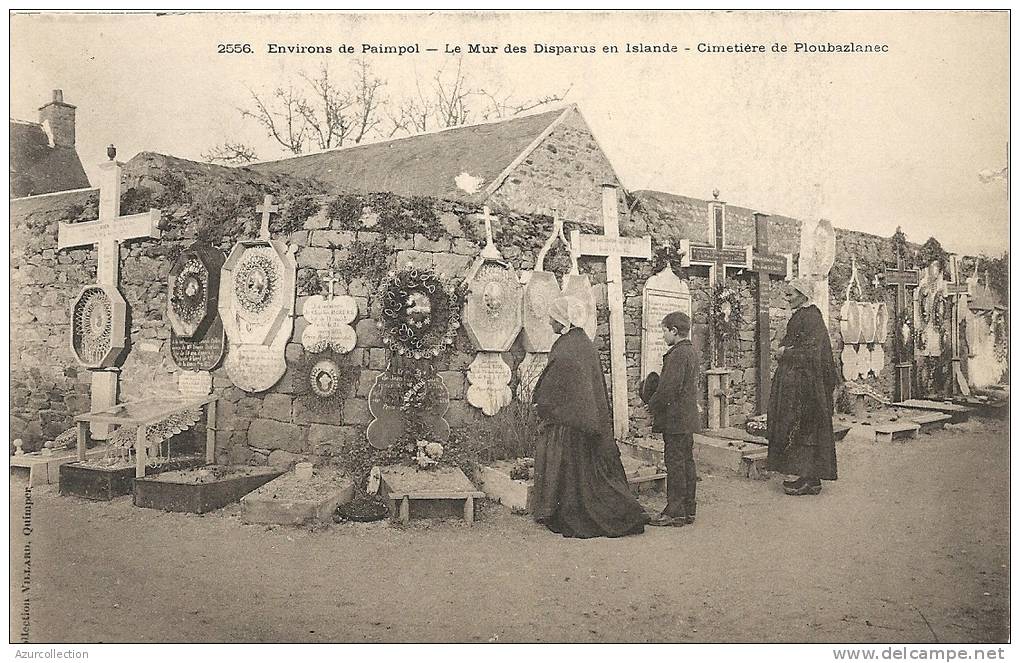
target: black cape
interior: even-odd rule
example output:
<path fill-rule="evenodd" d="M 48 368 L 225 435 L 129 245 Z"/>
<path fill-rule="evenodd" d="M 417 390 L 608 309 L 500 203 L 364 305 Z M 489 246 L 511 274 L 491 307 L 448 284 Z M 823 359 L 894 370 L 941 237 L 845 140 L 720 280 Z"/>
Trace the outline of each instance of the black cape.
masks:
<path fill-rule="evenodd" d="M 583 330 L 576 327 L 560 337 L 552 347 L 547 365 L 536 384 L 533 397 L 539 416 L 547 425 L 536 451 L 532 512 L 534 519 L 566 537 L 587 538 L 601 536 L 615 537 L 642 532 L 648 517 L 631 492 L 614 438 L 606 386 L 597 352 Z"/>
<path fill-rule="evenodd" d="M 768 469 L 786 474 L 830 480 L 837 479 L 835 447 L 832 422 L 833 410 L 833 392 L 838 380 L 830 339 L 820 311 L 816 306 L 810 305 L 797 310 L 789 320 L 785 336 L 781 343 L 785 349 L 774 376 L 770 395 L 767 419 Z"/>

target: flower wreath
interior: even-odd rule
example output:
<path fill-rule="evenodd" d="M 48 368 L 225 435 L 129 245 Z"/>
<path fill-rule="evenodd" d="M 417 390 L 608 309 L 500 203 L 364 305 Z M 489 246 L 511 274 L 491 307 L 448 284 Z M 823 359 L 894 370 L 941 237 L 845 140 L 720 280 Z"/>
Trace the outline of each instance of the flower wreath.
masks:
<path fill-rule="evenodd" d="M 377 322 L 384 344 L 399 355 L 417 359 L 429 359 L 437 357 L 451 349 L 461 323 L 460 312 L 464 289 L 446 281 L 427 268 L 418 268 L 410 265 L 402 270 L 389 272 L 379 288 L 379 295 L 382 305 L 382 319 Z"/>
<path fill-rule="evenodd" d="M 714 331 L 718 338 L 724 340 L 732 338 L 743 325 L 743 317 L 742 306 L 737 291 L 727 285 L 727 281 L 721 281 L 716 284 L 712 300 L 712 321 Z"/>

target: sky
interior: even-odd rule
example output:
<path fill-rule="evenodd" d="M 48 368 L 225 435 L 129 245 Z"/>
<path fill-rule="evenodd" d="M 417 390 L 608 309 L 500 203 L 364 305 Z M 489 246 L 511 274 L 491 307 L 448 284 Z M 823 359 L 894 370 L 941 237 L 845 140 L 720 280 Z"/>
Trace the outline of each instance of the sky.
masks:
<path fill-rule="evenodd" d="M 246 105 L 250 88 L 265 93 L 327 63 L 338 75 L 349 72 L 356 57 L 366 57 L 392 100 L 406 96 L 442 66 L 454 67 L 446 45 L 493 44 L 496 54 L 465 54 L 462 61 L 471 83 L 532 99 L 569 90 L 565 100 L 578 105 L 627 190 L 652 189 L 707 199 L 716 188 L 730 204 L 806 219 L 825 217 L 837 226 L 888 236 L 900 225 L 910 240 L 919 243 L 934 235 L 950 252 L 1000 254 L 1008 245 L 1008 204 L 1004 180 L 981 181 L 978 174 L 1006 167 L 1009 131 L 1009 26 L 1006 12 L 690 12 L 593 12 L 285 14 L 22 14 L 11 19 L 11 118 L 36 121 L 38 108 L 60 87 L 67 102 L 77 106 L 77 150 L 93 183 L 107 144 L 114 143 L 123 162 L 141 150 L 194 159 L 223 140 L 240 140 L 255 146 L 262 159 L 285 157 L 252 121 L 242 119 L 237 107 Z M 889 52 L 848 54 L 793 52 L 796 44 L 883 44 Z M 332 55 L 268 54 L 268 45 L 331 45 Z M 699 53 L 699 45 L 762 44 L 766 53 Z M 416 44 L 423 52 L 409 55 L 361 53 L 362 45 Z M 594 54 L 535 54 L 535 45 L 595 45 Z M 627 44 L 676 45 L 676 53 L 625 53 Z M 222 43 L 251 43 L 253 54 L 217 54 Z M 525 54 L 503 53 L 506 44 L 527 46 Z M 340 43 L 354 46 L 355 54 L 337 53 Z M 604 45 L 617 45 L 619 53 L 602 53 Z M 773 44 L 788 46 L 786 53 L 772 51 Z"/>

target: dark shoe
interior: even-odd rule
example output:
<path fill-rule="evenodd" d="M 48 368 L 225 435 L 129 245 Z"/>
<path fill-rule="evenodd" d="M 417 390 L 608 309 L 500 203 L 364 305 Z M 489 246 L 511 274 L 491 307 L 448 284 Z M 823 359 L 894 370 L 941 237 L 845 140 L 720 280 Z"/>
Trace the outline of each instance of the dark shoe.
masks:
<path fill-rule="evenodd" d="M 690 525 L 694 524 L 696 518 L 695 515 L 687 515 L 685 518 L 685 524 Z"/>
<path fill-rule="evenodd" d="M 784 481 L 782 484 L 784 489 L 799 489 L 807 481 L 803 478 L 798 477 L 797 479 Z"/>
<path fill-rule="evenodd" d="M 818 495 L 821 491 L 821 484 L 820 480 L 800 479 L 791 486 L 787 486 L 787 482 L 784 482 L 784 492 L 789 495 L 797 496 L 804 495 Z"/>
<path fill-rule="evenodd" d="M 660 514 L 651 518 L 648 524 L 651 526 L 662 527 L 679 527 L 685 524 L 685 517 L 671 517 L 664 514 Z"/>

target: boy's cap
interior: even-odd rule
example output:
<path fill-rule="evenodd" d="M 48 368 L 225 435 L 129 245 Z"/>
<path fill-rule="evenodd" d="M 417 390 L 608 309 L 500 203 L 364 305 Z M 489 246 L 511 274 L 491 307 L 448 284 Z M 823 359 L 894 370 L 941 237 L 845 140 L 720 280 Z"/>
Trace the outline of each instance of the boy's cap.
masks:
<path fill-rule="evenodd" d="M 652 372 L 641 382 L 640 389 L 640 397 L 643 403 L 648 403 L 649 402 L 659 386 L 660 377 L 657 372 Z"/>

